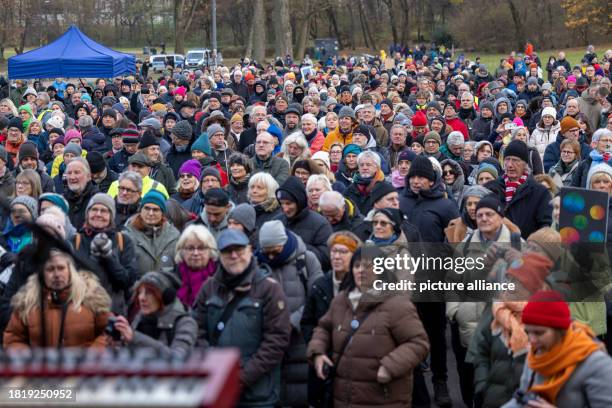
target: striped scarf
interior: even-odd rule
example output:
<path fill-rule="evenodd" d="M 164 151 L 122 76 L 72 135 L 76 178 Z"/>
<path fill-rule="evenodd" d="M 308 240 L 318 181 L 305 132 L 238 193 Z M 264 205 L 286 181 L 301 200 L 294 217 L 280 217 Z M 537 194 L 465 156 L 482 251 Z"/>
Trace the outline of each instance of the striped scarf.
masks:
<path fill-rule="evenodd" d="M 505 185 L 505 194 L 506 202 L 509 203 L 512 199 L 516 191 L 520 186 L 526 182 L 528 175 L 529 174 L 525 173 L 516 181 L 510 181 L 506 175 L 503 176 L 504 181 Z"/>

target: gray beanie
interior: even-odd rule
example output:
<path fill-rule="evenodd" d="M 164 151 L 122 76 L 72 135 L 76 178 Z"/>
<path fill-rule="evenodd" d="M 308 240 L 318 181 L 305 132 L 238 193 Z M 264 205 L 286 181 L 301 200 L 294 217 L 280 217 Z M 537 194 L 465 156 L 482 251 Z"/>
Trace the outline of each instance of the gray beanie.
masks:
<path fill-rule="evenodd" d="M 72 153 L 77 157 L 81 157 L 82 153 L 82 149 L 81 146 L 75 143 L 68 143 L 65 147 L 63 153 L 64 154 L 68 153 Z"/>
<path fill-rule="evenodd" d="M 172 128 L 171 133 L 178 138 L 187 140 L 191 139 L 193 131 L 191 124 L 185 120 L 181 120 Z"/>
<path fill-rule="evenodd" d="M 0 145 L 0 158 L 3 162 L 7 163 L 8 161 L 8 155 L 4 147 Z"/>
<path fill-rule="evenodd" d="M 208 128 L 206 130 L 207 133 L 209 138 L 213 136 L 215 134 L 220 132 L 224 134 L 225 134 L 225 129 L 220 125 L 216 123 L 209 125 Z"/>
<path fill-rule="evenodd" d="M 109 195 L 105 193 L 97 193 L 90 199 L 87 205 L 86 210 L 86 215 L 92 207 L 97 204 L 101 204 L 109 209 L 111 213 L 111 222 L 113 222 L 115 218 L 116 214 L 116 210 L 115 203 L 114 199 Z"/>
<path fill-rule="evenodd" d="M 255 225 L 256 213 L 254 208 L 251 204 L 243 203 L 237 206 L 230 212 L 229 219 L 232 219 L 243 226 L 245 228 L 247 235 L 251 233 L 255 228 L 257 226 Z"/>
<path fill-rule="evenodd" d="M 10 207 L 12 208 L 15 204 L 20 204 L 26 207 L 30 213 L 33 221 L 38 217 L 38 204 L 37 200 L 31 197 L 26 195 L 27 196 L 19 196 L 15 198 L 11 201 Z"/>
<path fill-rule="evenodd" d="M 464 191 L 463 196 L 463 200 L 464 200 L 468 197 L 474 197 L 483 198 L 488 195 L 493 193 L 492 192 L 492 191 L 480 185 L 475 185 L 467 187 Z"/>
<path fill-rule="evenodd" d="M 93 121 L 92 117 L 88 115 L 84 115 L 78 119 L 78 124 L 79 128 L 87 128 L 93 126 Z"/>
<path fill-rule="evenodd" d="M 287 242 L 288 238 L 285 228 L 283 224 L 280 220 L 273 220 L 265 223 L 261 226 L 259 233 L 259 242 L 261 248 L 283 245 Z"/>
<path fill-rule="evenodd" d="M 452 145 L 456 146 L 460 145 L 464 145 L 465 141 L 464 137 L 462 133 L 458 131 L 453 131 L 448 135 L 447 140 L 447 145 Z"/>
<path fill-rule="evenodd" d="M 354 110 L 349 106 L 345 106 L 341 108 L 338 115 L 339 119 L 343 118 L 344 117 L 349 117 L 354 120 L 356 120 Z"/>

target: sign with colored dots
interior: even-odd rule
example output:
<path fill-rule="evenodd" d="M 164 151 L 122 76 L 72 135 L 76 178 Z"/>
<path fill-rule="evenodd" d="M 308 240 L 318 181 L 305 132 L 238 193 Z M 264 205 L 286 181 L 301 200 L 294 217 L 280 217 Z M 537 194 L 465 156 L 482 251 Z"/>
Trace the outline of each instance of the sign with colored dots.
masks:
<path fill-rule="evenodd" d="M 572 188 L 566 187 L 561 190 L 560 196 L 561 200 L 559 222 L 559 231 L 561 235 L 562 242 L 568 244 L 579 242 L 601 243 L 606 242 L 608 215 L 608 194 L 604 192 L 590 190 L 579 188 Z"/>

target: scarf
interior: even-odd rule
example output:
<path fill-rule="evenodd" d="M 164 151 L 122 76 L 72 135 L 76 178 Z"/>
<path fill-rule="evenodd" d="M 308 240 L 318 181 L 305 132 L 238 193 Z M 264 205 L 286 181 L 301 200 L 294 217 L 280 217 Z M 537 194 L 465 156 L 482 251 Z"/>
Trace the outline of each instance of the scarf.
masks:
<path fill-rule="evenodd" d="M 315 130 L 309 134 L 304 134 L 305 137 L 309 145 L 311 144 L 312 140 L 316 137 L 318 133 L 318 129 L 316 127 Z"/>
<path fill-rule="evenodd" d="M 521 321 L 521 315 L 522 311 L 526 305 L 526 302 L 501 301 L 503 302 L 493 302 L 492 306 L 492 310 L 494 318 L 491 324 L 491 330 L 493 335 L 499 335 L 506 348 L 512 351 L 513 358 L 528 352 L 529 345 L 527 335 L 524 329 L 524 325 Z"/>
<path fill-rule="evenodd" d="M 534 385 L 528 390 L 538 394 L 551 403 L 555 404 L 557 395 L 566 382 L 569 380 L 576 367 L 592 354 L 592 353 L 601 349 L 604 345 L 596 343 L 593 338 L 594 334 L 590 328 L 582 323 L 574 322 L 567 331 L 565 337 L 549 351 L 543 354 L 537 355 L 530 351 L 527 358 L 528 365 L 535 372 L 542 376 L 546 379 L 544 383 Z"/>
<path fill-rule="evenodd" d="M 216 262 L 211 259 L 204 268 L 196 270 L 189 268 L 185 262 L 181 262 L 178 266 L 178 270 L 181 277 L 182 285 L 177 292 L 177 296 L 183 304 L 189 307 L 193 305 L 202 285 L 215 273 L 217 266 Z"/>
<path fill-rule="evenodd" d="M 260 263 L 264 263 L 268 265 L 273 269 L 280 268 L 285 265 L 287 261 L 297 248 L 297 239 L 294 234 L 287 232 L 288 239 L 283 248 L 281 253 L 272 259 L 271 259 L 264 253 L 259 249 L 255 254 L 257 258 Z"/>
<path fill-rule="evenodd" d="M 360 176 L 359 172 L 356 172 L 353 178 L 353 181 L 356 185 L 361 195 L 365 196 L 370 194 L 377 182 L 384 180 L 384 175 L 382 171 L 378 170 L 376 174 L 372 177 L 364 178 Z"/>
<path fill-rule="evenodd" d="M 253 267 L 255 262 L 253 257 L 251 261 L 244 271 L 237 275 L 233 275 L 229 273 L 222 268 L 220 268 L 219 273 L 219 278 L 220 282 L 226 286 L 229 290 L 233 290 L 237 287 L 241 285 L 250 272 Z"/>
<path fill-rule="evenodd" d="M 505 194 L 506 202 L 509 203 L 513 199 L 514 195 L 519 187 L 526 182 L 528 176 L 526 172 L 516 181 L 510 181 L 506 175 L 502 176 L 505 184 Z"/>
<path fill-rule="evenodd" d="M 382 239 L 378 238 L 373 235 L 368 239 L 378 246 L 389 245 L 396 241 L 398 239 L 398 235 L 394 233 L 390 238 L 386 239 Z"/>

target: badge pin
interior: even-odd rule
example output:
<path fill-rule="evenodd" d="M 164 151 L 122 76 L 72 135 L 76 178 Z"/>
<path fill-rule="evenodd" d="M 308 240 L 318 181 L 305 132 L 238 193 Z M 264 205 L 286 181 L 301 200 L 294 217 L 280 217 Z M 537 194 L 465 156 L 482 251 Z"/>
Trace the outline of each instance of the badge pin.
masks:
<path fill-rule="evenodd" d="M 351 328 L 354 330 L 358 329 L 358 328 L 360 324 L 358 320 L 355 319 L 351 321 Z"/>
<path fill-rule="evenodd" d="M 223 330 L 225 326 L 223 322 L 219 322 L 217 325 L 217 329 L 220 331 L 224 331 Z"/>

